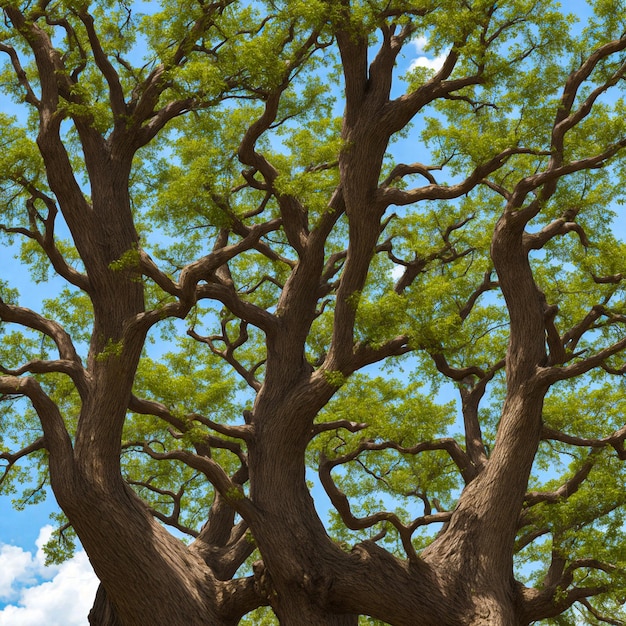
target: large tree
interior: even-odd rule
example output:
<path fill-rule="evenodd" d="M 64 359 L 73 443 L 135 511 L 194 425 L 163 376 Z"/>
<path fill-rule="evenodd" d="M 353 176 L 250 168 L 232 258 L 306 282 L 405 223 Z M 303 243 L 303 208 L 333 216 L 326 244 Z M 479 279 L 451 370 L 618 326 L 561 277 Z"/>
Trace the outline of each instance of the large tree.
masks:
<path fill-rule="evenodd" d="M 626 586 L 625 473 L 626 246 L 618 239 L 614 210 L 625 180 L 626 106 L 620 96 L 626 74 L 626 8 L 620 0 L 599 0 L 586 6 L 583 24 L 563 14 L 553 0 L 258 0 L 165 0 L 142 5 L 106 0 L 3 0 L 1 90 L 16 116 L 3 115 L 0 131 L 0 227 L 6 242 L 21 243 L 21 262 L 37 282 L 61 278 L 67 284 L 35 311 L 20 305 L 19 276 L 2 275 L 0 309 L 1 485 L 8 492 L 28 474 L 41 491 L 49 484 L 62 511 L 49 558 L 64 559 L 77 535 L 102 583 L 89 619 L 93 625 L 220 625 L 278 620 L 284 625 L 351 625 L 378 620 L 394 625 L 526 625 L 539 620 L 571 625 L 580 610 L 586 623 L 619 624 Z M 441 62 L 409 64 L 418 40 Z"/>

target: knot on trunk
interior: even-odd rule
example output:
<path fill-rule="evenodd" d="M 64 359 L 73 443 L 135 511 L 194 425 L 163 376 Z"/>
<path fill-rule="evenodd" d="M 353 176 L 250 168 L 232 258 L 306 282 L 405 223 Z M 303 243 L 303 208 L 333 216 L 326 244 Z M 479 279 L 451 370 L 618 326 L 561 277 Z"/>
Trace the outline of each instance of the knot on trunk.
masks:
<path fill-rule="evenodd" d="M 271 576 L 263 561 L 257 561 L 253 563 L 254 585 L 255 591 L 262 597 L 270 602 L 276 595 L 276 593 Z"/>

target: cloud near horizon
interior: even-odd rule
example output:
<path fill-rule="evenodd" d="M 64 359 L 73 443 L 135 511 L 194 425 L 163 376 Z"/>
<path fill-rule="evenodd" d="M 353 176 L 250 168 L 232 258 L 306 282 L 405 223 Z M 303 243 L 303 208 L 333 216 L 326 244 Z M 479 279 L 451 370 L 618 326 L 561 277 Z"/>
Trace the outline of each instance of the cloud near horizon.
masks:
<path fill-rule="evenodd" d="M 88 624 L 87 615 L 93 603 L 98 584 L 86 554 L 83 550 L 77 551 L 73 558 L 59 565 L 45 566 L 45 556 L 43 548 L 53 530 L 53 526 L 47 525 L 42 528 L 36 541 L 37 550 L 34 554 L 18 546 L 0 543 L 0 606 L 5 605 L 0 610 L 0 626 L 84 626 Z"/>

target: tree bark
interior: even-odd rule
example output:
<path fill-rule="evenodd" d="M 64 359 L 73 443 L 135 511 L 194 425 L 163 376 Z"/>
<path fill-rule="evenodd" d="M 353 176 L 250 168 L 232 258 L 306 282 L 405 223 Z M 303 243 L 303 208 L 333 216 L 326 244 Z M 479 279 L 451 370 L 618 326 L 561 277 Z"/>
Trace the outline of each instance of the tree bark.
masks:
<path fill-rule="evenodd" d="M 88 615 L 89 622 L 91 626 L 125 626 L 120 620 L 115 609 L 107 596 L 104 586 L 100 583 L 93 606 Z"/>

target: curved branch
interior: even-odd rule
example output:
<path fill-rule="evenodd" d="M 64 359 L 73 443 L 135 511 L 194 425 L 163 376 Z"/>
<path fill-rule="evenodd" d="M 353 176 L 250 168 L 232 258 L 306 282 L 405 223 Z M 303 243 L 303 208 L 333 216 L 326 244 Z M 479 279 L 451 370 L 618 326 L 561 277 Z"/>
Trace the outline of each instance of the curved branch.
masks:
<path fill-rule="evenodd" d="M 244 494 L 241 486 L 232 480 L 226 473 L 219 463 L 205 456 L 200 456 L 185 450 L 174 450 L 169 452 L 159 453 L 152 449 L 148 443 L 143 443 L 143 451 L 155 460 L 177 460 L 202 473 L 220 493 L 226 502 L 246 520 L 254 516 L 256 510 L 252 502 Z"/>
<path fill-rule="evenodd" d="M 94 18 L 83 9 L 78 12 L 78 15 L 85 27 L 92 50 L 96 64 L 100 70 L 108 85 L 109 89 L 111 108 L 116 122 L 126 115 L 126 106 L 123 89 L 120 82 L 118 74 L 108 58 L 102 47 L 94 26 Z"/>
<path fill-rule="evenodd" d="M 583 62 L 579 68 L 570 74 L 564 87 L 553 130 L 552 143 L 558 150 L 562 151 L 565 134 L 574 127 L 591 112 L 593 105 L 602 94 L 610 87 L 616 84 L 626 73 L 626 63 L 622 63 L 617 71 L 606 81 L 591 92 L 586 98 L 578 110 L 572 113 L 572 109 L 576 101 L 576 97 L 580 88 L 601 61 L 611 55 L 626 49 L 626 37 L 621 38 L 604 44 L 597 49 Z"/>
<path fill-rule="evenodd" d="M 262 236 L 279 229 L 282 223 L 281 219 L 274 219 L 269 221 L 253 226 L 245 237 L 235 244 L 220 247 L 204 257 L 186 266 L 181 270 L 178 285 L 179 292 L 183 298 L 191 299 L 198 282 L 202 280 L 210 280 L 214 272 L 220 267 L 236 256 L 252 248 Z"/>
<path fill-rule="evenodd" d="M 609 445 L 613 447 L 617 453 L 620 460 L 626 460 L 626 451 L 624 448 L 624 441 L 626 438 L 626 425 L 609 436 L 602 439 L 596 439 L 573 436 L 551 428 L 547 426 L 543 426 L 541 440 L 553 440 L 560 441 L 569 445 L 597 448 L 605 447 Z"/>
<path fill-rule="evenodd" d="M 459 183 L 451 185 L 432 184 L 406 191 L 392 186 L 377 190 L 377 199 L 382 206 L 396 205 L 403 206 L 425 200 L 448 200 L 457 198 L 467 193 L 483 181 L 485 177 L 499 169 L 511 156 L 522 154 L 529 154 L 536 155 L 537 151 L 524 148 L 508 148 L 481 165 L 477 166 L 467 178 Z"/>
<path fill-rule="evenodd" d="M 343 419 L 330 422 L 317 423 L 313 425 L 312 432 L 312 437 L 324 432 L 335 430 L 344 429 L 353 433 L 358 432 L 367 428 L 369 424 L 363 423 L 359 423 Z"/>
<path fill-rule="evenodd" d="M 350 371 L 345 373 L 351 373 L 367 365 L 379 362 L 384 359 L 391 356 L 400 356 L 413 350 L 409 345 L 409 338 L 405 334 L 394 338 L 379 346 L 375 347 L 367 343 L 359 343 L 355 346 L 352 360 L 346 365 Z"/>
<path fill-rule="evenodd" d="M 194 537 L 198 537 L 198 532 L 180 523 L 181 504 L 181 500 L 187 485 L 193 478 L 181 484 L 180 489 L 176 492 L 166 489 L 162 489 L 155 486 L 150 483 L 150 478 L 146 481 L 141 481 L 127 480 L 127 484 L 146 489 L 159 495 L 169 497 L 172 501 L 172 514 L 166 515 L 151 506 L 148 506 L 149 511 L 155 518 L 187 535 Z"/>
<path fill-rule="evenodd" d="M 86 397 L 89 389 L 89 377 L 75 348 L 70 336 L 58 322 L 46 318 L 27 308 L 7 304 L 0 298 L 0 320 L 11 323 L 15 323 L 40 332 L 51 338 L 56 345 L 61 359 L 56 361 L 33 361 L 14 372 L 14 376 L 29 371 L 36 373 L 41 373 L 57 371 L 67 374 L 71 377 L 78 391 L 82 398 Z"/>
<path fill-rule="evenodd" d="M 247 323 L 241 320 L 239 337 L 233 342 L 229 340 L 226 325 L 228 320 L 222 320 L 222 336 L 216 336 L 204 337 L 197 334 L 193 328 L 187 329 L 187 335 L 195 340 L 208 345 L 212 353 L 220 357 L 232 366 L 235 370 L 247 383 L 250 387 L 256 391 L 260 390 L 261 384 L 253 374 L 262 364 L 257 362 L 256 366 L 249 370 L 245 368 L 241 362 L 234 356 L 234 351 L 248 340 Z M 226 350 L 219 350 L 214 343 L 215 340 L 223 342 L 226 346 Z"/>
<path fill-rule="evenodd" d="M 484 275 L 482 282 L 470 296 L 464 306 L 460 309 L 459 314 L 461 320 L 465 320 L 469 315 L 481 295 L 491 290 L 499 287 L 499 282 L 492 279 L 493 270 L 487 270 Z"/>
<path fill-rule="evenodd" d="M 596 462 L 599 451 L 599 449 L 592 450 L 584 464 L 578 469 L 574 475 L 553 492 L 544 492 L 534 491 L 526 493 L 525 504 L 529 507 L 539 503 L 556 504 L 567 499 L 573 494 L 577 492 L 589 475 Z"/>
<path fill-rule="evenodd" d="M 603 362 L 610 357 L 626 349 L 626 336 L 624 338 L 589 357 L 582 359 L 571 365 L 558 367 L 557 366 L 540 368 L 537 374 L 538 381 L 551 385 L 558 381 L 564 380 L 582 375 L 597 367 L 602 366 Z"/>
<path fill-rule="evenodd" d="M 411 164 L 399 164 L 395 166 L 386 179 L 382 182 L 381 187 L 385 188 L 392 184 L 395 181 L 409 175 L 419 174 L 425 178 L 432 185 L 437 185 L 437 181 L 430 172 L 443 169 L 443 166 L 427 166 L 420 163 L 415 163 Z"/>
<path fill-rule="evenodd" d="M 560 218 L 555 220 L 543 228 L 539 232 L 532 234 L 524 233 L 523 240 L 524 247 L 527 251 L 534 250 L 538 250 L 542 248 L 552 239 L 557 236 L 566 234 L 570 232 L 577 232 L 581 243 L 585 248 L 589 247 L 589 241 L 583 228 L 575 222 L 569 221 L 565 218 Z"/>
<path fill-rule="evenodd" d="M 582 599 L 578 601 L 588 610 L 595 619 L 601 622 L 614 626 L 624 626 L 624 621 L 622 620 L 614 619 L 604 615 L 595 609 L 587 599 Z"/>
<path fill-rule="evenodd" d="M 213 529 L 216 513 L 213 506 L 209 515 L 209 519 L 198 535 L 195 541 L 190 545 L 190 549 L 197 553 L 211 568 L 219 580 L 228 580 L 233 577 L 238 569 L 255 550 L 256 545 L 248 530 L 248 524 L 243 520 L 236 524 L 233 523 L 234 515 L 229 513 L 227 521 L 229 529 L 227 536 L 217 537 Z M 216 502 L 224 499 L 217 493 Z M 232 508 L 226 504 L 230 512 Z M 221 517 L 217 512 L 217 518 Z"/>
<path fill-rule="evenodd" d="M 172 414 L 170 410 L 162 403 L 150 400 L 141 399 L 134 395 L 131 396 L 128 408 L 135 413 L 147 415 L 153 415 L 165 421 L 178 430 L 182 432 L 189 430 L 189 420 L 197 421 L 217 432 L 225 436 L 230 437 L 247 440 L 251 439 L 252 433 L 252 427 L 248 425 L 238 426 L 230 426 L 217 423 L 201 415 L 194 413 L 186 416 L 186 421 Z M 229 449 L 234 446 L 240 454 L 241 450 L 237 443 L 222 441 L 222 444 L 229 446 Z"/>
<path fill-rule="evenodd" d="M 331 476 L 331 470 L 338 464 L 336 459 L 331 461 L 322 454 L 318 471 L 322 485 L 335 508 L 348 528 L 355 530 L 362 530 L 383 522 L 389 522 L 395 527 L 399 534 L 404 548 L 409 559 L 413 561 L 418 559 L 417 554 L 411 540 L 412 534 L 418 527 L 434 523 L 444 523 L 451 518 L 452 512 L 441 512 L 422 516 L 417 518 L 409 525 L 404 525 L 397 515 L 391 512 L 383 511 L 368 516 L 364 518 L 357 518 L 352 514 L 349 501 L 345 494 L 337 487 Z"/>
<path fill-rule="evenodd" d="M 18 56 L 14 48 L 6 44 L 0 42 L 0 51 L 6 53 L 9 57 L 13 66 L 15 74 L 19 83 L 25 91 L 24 101 L 38 109 L 42 106 L 40 101 L 36 96 L 34 91 L 22 66 Z"/>
<path fill-rule="evenodd" d="M 0 477 L 0 485 L 3 483 L 12 467 L 21 459 L 36 451 L 45 449 L 45 438 L 40 437 L 34 441 L 15 453 L 5 452 L 0 453 L 0 458 L 8 463 L 1 469 L 3 469 L 2 474 Z"/>
<path fill-rule="evenodd" d="M 50 464 L 55 465 L 70 476 L 73 462 L 73 455 L 72 442 L 58 407 L 43 390 L 40 385 L 34 378 L 9 376 L 2 375 L 0 379 L 0 395 L 9 396 L 25 396 L 30 400 L 40 420 L 44 435 L 45 448 L 50 452 Z"/>

